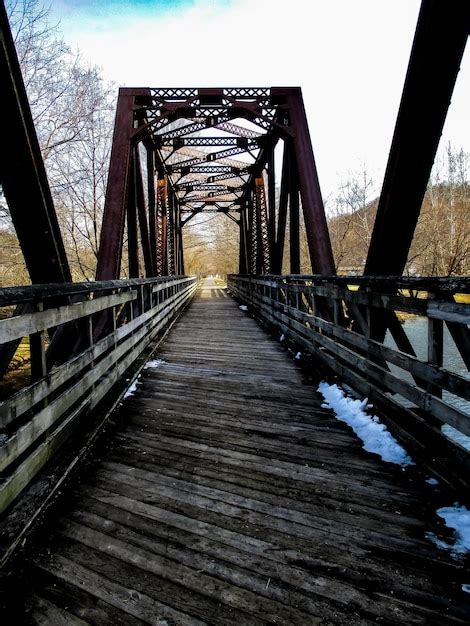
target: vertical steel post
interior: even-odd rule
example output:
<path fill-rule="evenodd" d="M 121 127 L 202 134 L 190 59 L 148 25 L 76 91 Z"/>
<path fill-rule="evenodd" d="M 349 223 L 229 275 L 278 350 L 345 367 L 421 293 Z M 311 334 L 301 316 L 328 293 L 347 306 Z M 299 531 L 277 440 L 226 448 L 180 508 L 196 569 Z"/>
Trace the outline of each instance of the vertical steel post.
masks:
<path fill-rule="evenodd" d="M 138 246 L 137 223 L 136 188 L 136 163 L 135 154 L 134 150 L 131 156 L 130 171 L 128 186 L 127 215 L 128 260 L 128 268 L 129 278 L 139 278 L 139 253 Z"/>
<path fill-rule="evenodd" d="M 269 247 L 269 256 L 271 260 L 271 264 L 275 255 L 276 241 L 276 205 L 275 172 L 275 142 L 269 147 L 267 167 L 268 166 L 267 172 L 268 174 L 268 225 Z"/>
<path fill-rule="evenodd" d="M 167 275 L 168 271 L 167 254 L 167 203 L 168 205 L 167 180 L 163 173 L 159 172 L 157 183 L 157 204 L 156 208 L 157 226 L 157 276 L 162 276 Z"/>
<path fill-rule="evenodd" d="M 168 275 L 172 276 L 175 275 L 176 270 L 175 265 L 175 227 L 174 198 L 173 191 L 167 182 L 167 190 L 168 188 L 167 196 L 168 200 L 167 205 L 167 235 Z"/>
<path fill-rule="evenodd" d="M 174 220 L 175 238 L 175 275 L 182 275 L 182 265 L 183 267 L 182 258 L 182 237 L 181 216 L 177 198 L 175 194 L 174 199 Z"/>
<path fill-rule="evenodd" d="M 289 229 L 290 245 L 290 274 L 300 274 L 300 231 L 299 208 L 299 197 L 297 173 L 296 170 L 295 163 L 292 163 L 292 167 L 290 169 L 290 198 L 289 209 L 290 225 Z"/>
<path fill-rule="evenodd" d="M 138 215 L 141 245 L 143 256 L 146 277 L 150 277 L 155 275 L 150 245 L 149 229 L 145 198 L 143 184 L 139 149 L 138 145 L 134 147 L 135 186 L 136 198 L 136 203 Z"/>
<path fill-rule="evenodd" d="M 29 274 L 33 283 L 66 282 L 72 280 L 65 250 L 33 121 L 15 48 L 4 4 L 0 2 L 0 78 L 3 122 L 2 127 L 2 147 L 0 151 L 0 179 Z"/>
<path fill-rule="evenodd" d="M 450 102 L 468 36 L 470 19 L 470 2 L 461 0 L 423 0 L 419 16 L 393 138 L 364 273 L 368 275 L 401 275 L 405 268 L 409 251 Z"/>
<path fill-rule="evenodd" d="M 317 173 L 311 140 L 304 106 L 300 88 L 290 88 L 286 97 L 288 105 L 290 124 L 294 134 L 293 141 L 295 160 L 297 168 L 304 219 L 309 251 L 313 272 L 318 274 L 335 275 L 335 266 L 324 207 Z"/>
<path fill-rule="evenodd" d="M 240 213 L 240 219 L 239 226 L 240 230 L 239 251 L 239 274 L 248 274 L 248 245 L 249 235 L 248 230 L 247 207 L 247 203 L 243 202 L 241 206 Z"/>
<path fill-rule="evenodd" d="M 106 193 L 96 276 L 96 280 L 103 280 L 116 279 L 120 277 L 120 273 L 124 228 L 124 221 L 127 210 L 128 191 L 131 151 L 131 135 L 133 124 L 133 117 L 134 95 L 125 89 L 120 89 L 118 97 L 114 131 Z"/>
<path fill-rule="evenodd" d="M 242 212 L 240 216 L 239 229 L 239 253 L 238 274 L 245 274 L 246 272 L 244 264 L 244 246 L 245 248 L 244 238 L 245 234 L 244 229 L 244 225 L 242 217 Z"/>
<path fill-rule="evenodd" d="M 180 227 L 180 242 L 179 246 L 180 254 L 180 266 L 179 271 L 180 275 L 184 275 L 185 274 L 184 253 L 183 240 L 183 236 L 182 227 Z"/>
<path fill-rule="evenodd" d="M 290 167 L 292 158 L 290 154 L 291 146 L 289 142 L 284 141 L 283 154 L 283 158 L 279 204 L 278 225 L 277 229 L 276 250 L 272 270 L 274 274 L 281 274 L 283 262 L 287 217 L 287 212 L 289 196 L 290 182 Z"/>
<path fill-rule="evenodd" d="M 257 273 L 270 273 L 270 251 L 268 215 L 264 178 L 262 175 L 255 178 L 255 194 L 257 225 Z"/>
<path fill-rule="evenodd" d="M 248 196 L 248 209 L 250 233 L 250 251 L 249 274 L 256 274 L 257 272 L 258 246 L 257 231 L 258 231 L 257 220 L 257 213 L 255 203 L 255 197 L 254 190 L 251 188 Z"/>
<path fill-rule="evenodd" d="M 152 260 L 154 275 L 158 275 L 157 266 L 157 223 L 156 206 L 155 175 L 155 165 L 154 152 L 148 145 L 146 150 L 147 164 L 147 183 L 148 205 L 149 240 L 150 249 L 150 253 Z"/>

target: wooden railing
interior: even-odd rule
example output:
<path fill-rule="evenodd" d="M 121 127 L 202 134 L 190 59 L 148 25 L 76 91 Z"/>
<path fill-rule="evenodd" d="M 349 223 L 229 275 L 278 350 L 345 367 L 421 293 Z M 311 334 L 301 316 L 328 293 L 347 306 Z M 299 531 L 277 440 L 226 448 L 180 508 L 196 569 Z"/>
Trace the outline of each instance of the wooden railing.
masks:
<path fill-rule="evenodd" d="M 407 278 L 296 276 L 281 277 L 271 276 L 256 277 L 232 275 L 228 277 L 228 287 L 232 294 L 248 306 L 253 315 L 283 334 L 305 355 L 312 355 L 342 380 L 385 410 L 398 434 L 426 458 L 438 458 L 441 474 L 452 474 L 458 483 L 469 485 L 470 449 L 462 435 L 470 436 L 470 381 L 467 375 L 470 364 L 470 305 L 465 295 L 470 292 L 470 278 L 439 278 L 435 279 Z M 417 356 L 402 319 L 415 317 L 426 318 L 426 355 Z M 444 335 L 461 362 L 460 371 L 452 371 L 443 365 Z M 449 433 L 449 426 L 456 430 Z"/>
<path fill-rule="evenodd" d="M 0 307 L 16 307 L 15 314 L 0 321 L 0 344 L 5 353 L 23 338 L 29 337 L 32 383 L 0 404 L 0 512 L 4 511 L 69 437 L 83 425 L 83 418 L 95 409 L 132 367 L 138 357 L 165 328 L 195 294 L 197 278 L 191 277 L 168 278 L 81 283 L 0 289 Z"/>

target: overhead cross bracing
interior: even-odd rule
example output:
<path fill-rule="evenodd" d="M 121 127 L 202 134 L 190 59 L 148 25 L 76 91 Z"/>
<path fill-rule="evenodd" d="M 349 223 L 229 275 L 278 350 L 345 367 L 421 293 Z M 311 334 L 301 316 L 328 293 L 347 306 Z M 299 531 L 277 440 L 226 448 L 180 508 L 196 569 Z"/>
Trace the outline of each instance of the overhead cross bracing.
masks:
<path fill-rule="evenodd" d="M 181 101 L 180 94 L 185 93 L 187 99 L 184 104 L 192 106 L 187 119 L 197 118 L 196 122 L 181 125 L 181 118 L 169 123 L 160 115 L 160 119 L 148 122 L 151 128 L 157 129 L 153 136 L 155 147 L 163 164 L 168 167 L 166 171 L 182 211 L 191 215 L 205 210 L 228 213 L 239 219 L 240 201 L 245 193 L 255 170 L 261 147 L 269 142 L 270 134 L 265 119 L 257 130 L 250 128 L 254 123 L 243 117 L 232 122 L 225 121 L 219 122 L 219 116 L 229 117 L 224 109 L 236 106 L 242 98 L 245 104 L 252 102 L 255 95 L 258 99 L 257 106 L 268 106 L 270 102 L 260 102 L 258 98 L 266 98 L 270 90 L 256 89 L 205 90 L 213 93 L 200 95 L 198 90 L 152 90 L 155 102 L 167 107 L 170 101 Z M 203 171 L 203 166 L 217 168 L 231 168 Z M 274 110 L 270 110 L 270 116 L 274 120 Z M 267 114 L 263 109 L 259 115 Z M 149 117 L 155 112 L 149 110 Z M 235 155 L 241 159 L 232 160 Z M 227 96 L 228 91 L 234 95 Z M 219 175 L 209 175 L 213 172 Z"/>
<path fill-rule="evenodd" d="M 147 109 L 146 129 L 150 129 L 155 147 L 162 163 L 169 166 L 167 173 L 178 200 L 183 203 L 185 212 L 205 210 L 197 203 L 217 199 L 222 205 L 219 209 L 233 213 L 240 213 L 239 199 L 245 191 L 250 180 L 250 174 L 255 170 L 261 147 L 267 144 L 271 138 L 276 109 L 272 105 L 268 89 L 232 89 L 192 90 L 159 89 L 151 90 L 152 104 Z M 234 176 L 230 171 L 231 183 L 222 185 L 219 181 L 225 181 L 226 177 L 192 176 L 201 173 L 200 168 L 207 163 L 216 166 L 230 166 L 239 170 Z M 246 113 L 239 111 L 241 118 L 232 118 L 230 110 L 241 105 L 255 104 L 257 117 L 253 122 L 246 119 Z M 171 111 L 181 113 L 186 117 L 171 121 Z M 181 125 L 181 119 L 196 120 L 192 123 Z M 226 160 L 240 155 L 241 159 L 236 162 Z M 253 124 L 258 127 L 258 131 L 252 129 Z M 197 152 L 186 149 L 199 148 Z M 214 203 L 207 205 L 213 210 Z M 230 118 L 237 121 L 228 122 Z M 220 133 L 214 137 L 214 132 Z"/>
<path fill-rule="evenodd" d="M 317 273 L 334 274 L 334 263 L 300 87 L 254 88 L 217 88 L 121 89 L 119 95 L 97 274 L 98 279 L 119 277 L 125 226 L 132 236 L 128 238 L 129 276 L 139 276 L 139 257 L 147 258 L 146 275 L 184 273 L 184 263 L 182 230 L 186 223 L 202 212 L 223 213 L 238 224 L 240 232 L 240 272 L 281 272 L 289 213 L 290 260 L 292 273 L 300 270 L 299 240 L 300 222 L 298 215 L 302 208 L 312 266 Z M 275 170 L 275 149 L 282 144 L 284 163 L 277 177 Z M 148 231 L 138 234 L 140 221 L 150 225 Z M 276 196 L 276 186 L 282 189 L 278 203 Z M 146 172 L 140 169 L 146 159 Z"/>

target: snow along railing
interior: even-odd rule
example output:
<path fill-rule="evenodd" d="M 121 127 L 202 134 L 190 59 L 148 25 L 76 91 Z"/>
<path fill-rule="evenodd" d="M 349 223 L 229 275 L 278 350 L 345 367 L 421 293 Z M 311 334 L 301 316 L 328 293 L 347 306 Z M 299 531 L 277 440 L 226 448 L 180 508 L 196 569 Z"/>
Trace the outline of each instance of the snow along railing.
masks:
<path fill-rule="evenodd" d="M 313 355 L 343 380 L 382 409 L 398 435 L 440 474 L 460 486 L 470 484 L 470 385 L 468 375 L 470 364 L 470 305 L 466 296 L 470 291 L 470 278 L 429 278 L 290 276 L 245 276 L 233 275 L 228 277 L 228 288 L 233 295 L 245 304 L 253 315 L 276 329 L 305 354 Z M 426 347 L 426 358 L 418 358 L 414 339 L 407 331 L 408 322 L 415 318 L 426 319 L 421 338 Z M 453 372 L 443 366 L 444 342 L 451 349 L 462 366 Z"/>
<path fill-rule="evenodd" d="M 0 289 L 0 307 L 17 307 L 13 315 L 0 321 L 0 344 L 5 352 L 24 338 L 29 338 L 31 377 L 31 384 L 0 404 L 0 513 L 5 510 L 73 433 L 85 429 L 85 419 L 108 395 L 158 334 L 165 330 L 176 315 L 194 295 L 197 285 L 196 277 L 161 278 L 44 285 Z"/>

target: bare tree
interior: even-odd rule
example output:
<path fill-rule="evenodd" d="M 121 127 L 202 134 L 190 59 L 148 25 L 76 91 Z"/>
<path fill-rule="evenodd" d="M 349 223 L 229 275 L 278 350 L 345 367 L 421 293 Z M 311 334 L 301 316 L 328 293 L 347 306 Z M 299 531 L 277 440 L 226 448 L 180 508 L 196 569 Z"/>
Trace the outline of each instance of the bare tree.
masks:
<path fill-rule="evenodd" d="M 74 278 L 92 278 L 95 269 L 112 129 L 112 103 L 111 87 L 104 83 L 97 68 L 88 66 L 81 58 L 79 52 L 73 53 L 60 36 L 58 27 L 50 24 L 48 8 L 39 0 L 7 0 L 6 5 L 37 133 L 46 167 Z"/>
<path fill-rule="evenodd" d="M 59 216 L 69 253 L 73 274 L 81 278 L 91 279 L 94 275 L 95 271 L 107 179 L 107 175 L 111 142 L 112 115 L 111 98 L 98 81 L 95 88 L 100 91 L 103 97 L 101 106 L 90 115 L 78 141 L 74 142 L 73 147 L 59 151 L 53 157 L 54 166 L 57 170 L 52 189 L 55 198 Z"/>
<path fill-rule="evenodd" d="M 209 215 L 201 214 L 200 219 L 196 218 L 185 226 L 183 231 L 184 235 L 185 269 L 186 273 L 201 273 L 210 272 L 222 274 L 234 273 L 238 271 L 239 237 L 239 227 L 229 218 L 223 214 Z"/>
<path fill-rule="evenodd" d="M 455 152 L 449 143 L 444 154 L 436 160 L 421 211 L 407 264 L 407 272 L 425 275 L 461 275 L 470 273 L 470 186 L 468 180 L 468 170 L 469 156 L 462 149 Z"/>
<path fill-rule="evenodd" d="M 43 157 L 46 161 L 63 146 L 79 140 L 86 129 L 90 117 L 102 104 L 102 94 L 96 89 L 95 84 L 100 81 L 98 69 L 84 63 L 78 51 L 74 53 L 58 35 L 58 27 L 50 24 L 48 10 L 40 0 L 7 0 L 6 4 L 25 85 L 36 129 L 41 146 Z"/>
<path fill-rule="evenodd" d="M 373 199 L 374 189 L 374 183 L 364 164 L 361 171 L 351 173 L 346 181 L 341 185 L 333 205 L 329 207 L 329 228 L 337 270 L 343 268 L 361 267 L 366 258 L 374 221 L 376 209 L 376 203 Z"/>

